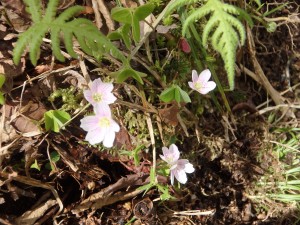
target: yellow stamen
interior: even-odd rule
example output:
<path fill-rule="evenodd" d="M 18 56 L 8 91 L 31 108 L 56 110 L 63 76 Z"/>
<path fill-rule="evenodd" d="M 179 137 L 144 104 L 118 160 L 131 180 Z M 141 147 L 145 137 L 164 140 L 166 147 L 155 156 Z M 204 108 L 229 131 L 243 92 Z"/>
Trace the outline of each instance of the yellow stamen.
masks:
<path fill-rule="evenodd" d="M 109 127 L 110 125 L 110 120 L 108 118 L 104 117 L 105 118 L 101 118 L 98 123 L 99 123 L 99 126 L 102 127 Z"/>

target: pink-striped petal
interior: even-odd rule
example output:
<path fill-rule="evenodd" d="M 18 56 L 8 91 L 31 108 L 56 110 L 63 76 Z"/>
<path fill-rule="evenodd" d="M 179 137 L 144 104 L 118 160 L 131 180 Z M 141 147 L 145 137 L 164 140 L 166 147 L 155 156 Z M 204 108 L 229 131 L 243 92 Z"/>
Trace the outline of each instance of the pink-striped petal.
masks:
<path fill-rule="evenodd" d="M 203 87 L 198 91 L 202 94 L 206 94 L 211 91 L 215 89 L 216 87 L 216 83 L 213 81 L 208 81 L 208 82 L 203 85 Z"/>
<path fill-rule="evenodd" d="M 96 130 L 92 130 L 88 132 L 85 138 L 85 140 L 89 142 L 92 145 L 101 143 L 103 141 L 105 134 L 105 130 L 97 129 Z"/>
<path fill-rule="evenodd" d="M 209 80 L 211 76 L 211 74 L 210 70 L 206 69 L 205 70 L 201 72 L 199 76 L 198 81 L 199 82 L 204 85 Z"/>
<path fill-rule="evenodd" d="M 81 121 L 80 127 L 86 131 L 93 130 L 97 129 L 99 127 L 98 124 L 98 118 L 95 116 L 87 116 L 80 120 L 80 123 Z"/>
<path fill-rule="evenodd" d="M 196 70 L 192 70 L 192 80 L 193 82 L 197 82 L 198 78 L 198 74 Z"/>
<path fill-rule="evenodd" d="M 110 132 L 106 133 L 106 134 L 104 138 L 103 143 L 104 146 L 109 148 L 113 146 L 113 144 L 115 137 L 115 132 Z"/>

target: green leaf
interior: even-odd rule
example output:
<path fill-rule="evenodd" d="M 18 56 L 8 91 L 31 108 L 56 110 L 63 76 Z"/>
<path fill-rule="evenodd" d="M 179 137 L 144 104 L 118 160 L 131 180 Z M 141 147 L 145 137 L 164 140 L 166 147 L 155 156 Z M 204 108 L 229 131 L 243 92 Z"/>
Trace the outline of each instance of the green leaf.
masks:
<path fill-rule="evenodd" d="M 140 163 L 139 156 L 138 155 L 140 151 L 144 148 L 144 145 L 143 145 L 136 147 L 133 152 L 133 155 L 135 166 L 138 166 Z"/>
<path fill-rule="evenodd" d="M 265 17 L 269 16 L 271 14 L 281 10 L 283 8 L 289 4 L 289 2 L 287 2 L 283 4 L 279 4 L 279 6 L 278 6 L 273 9 L 269 11 L 267 11 L 261 16 Z"/>
<path fill-rule="evenodd" d="M 71 117 L 67 112 L 59 110 L 51 110 L 44 113 L 45 125 L 47 131 L 51 130 L 55 132 L 59 132 L 60 128 L 68 121 L 72 118 Z"/>
<path fill-rule="evenodd" d="M 179 103 L 183 102 L 187 103 L 191 102 L 191 100 L 188 94 L 184 91 L 177 85 L 173 85 L 162 92 L 159 97 L 162 101 L 166 102 L 166 103 L 174 101 L 174 100 Z"/>
<path fill-rule="evenodd" d="M 133 38 L 136 44 L 137 43 L 138 43 L 140 39 L 140 27 L 139 20 L 135 17 L 133 17 L 132 20 L 132 30 Z"/>
<path fill-rule="evenodd" d="M 0 89 L 2 87 L 5 81 L 5 75 L 4 74 L 0 74 Z"/>
<path fill-rule="evenodd" d="M 261 1 L 259 0 L 254 0 L 259 7 L 261 6 Z"/>
<path fill-rule="evenodd" d="M 39 166 L 37 161 L 35 158 L 35 162 L 30 166 L 30 168 L 37 169 L 39 172 L 40 170 L 40 166 Z"/>
<path fill-rule="evenodd" d="M 174 93 L 175 99 L 175 101 L 179 103 L 180 103 L 181 99 L 180 95 L 180 91 L 177 87 L 177 85 L 174 91 L 176 92 L 174 92 L 175 94 Z"/>
<path fill-rule="evenodd" d="M 125 46 L 130 50 L 131 46 L 131 42 L 130 35 L 129 36 L 131 26 L 128 24 L 124 24 L 122 28 L 121 32 Z"/>
<path fill-rule="evenodd" d="M 176 87 L 172 86 L 168 88 L 161 93 L 159 97 L 162 101 L 167 103 L 172 101 L 175 100 L 175 88 Z"/>
<path fill-rule="evenodd" d="M 134 17 L 139 21 L 143 20 L 144 19 L 153 12 L 153 11 L 155 7 L 155 5 L 151 3 L 148 3 L 143 5 L 136 8 L 136 9 L 133 14 L 133 18 Z"/>
<path fill-rule="evenodd" d="M 60 156 L 57 151 L 54 151 L 50 153 L 50 157 L 49 161 L 51 161 L 45 165 L 46 169 L 51 170 L 53 170 L 51 171 L 55 170 L 55 163 L 59 161 L 60 160 Z"/>
<path fill-rule="evenodd" d="M 164 186 L 157 184 L 157 187 L 163 194 L 160 195 L 161 200 L 163 201 L 168 200 L 172 198 L 175 198 L 171 196 L 169 192 L 169 188 L 166 186 Z"/>
<path fill-rule="evenodd" d="M 137 190 L 145 191 L 146 192 L 153 187 L 153 184 L 151 183 L 144 185 L 137 188 Z"/>
<path fill-rule="evenodd" d="M 156 175 L 155 168 L 153 167 L 151 167 L 150 172 L 150 183 L 155 184 L 157 183 L 156 179 Z"/>
<path fill-rule="evenodd" d="M 54 151 L 50 153 L 50 155 L 51 161 L 55 163 L 59 161 L 60 160 L 60 156 L 57 151 Z"/>
<path fill-rule="evenodd" d="M 111 13 L 112 19 L 113 19 L 119 22 L 127 24 L 131 24 L 132 22 L 132 13 L 130 9 L 122 7 L 116 7 L 112 9 Z"/>
<path fill-rule="evenodd" d="M 2 92 L 0 92 L 0 105 L 4 105 L 5 101 L 5 100 L 4 96 Z"/>
<path fill-rule="evenodd" d="M 115 72 L 111 73 L 110 75 L 116 78 L 116 82 L 118 83 L 122 83 L 123 82 L 129 78 L 131 77 L 138 81 L 140 84 L 144 84 L 143 83 L 142 77 L 146 77 L 147 75 L 144 73 L 136 71 L 131 68 L 125 67 L 125 68 Z"/>
<path fill-rule="evenodd" d="M 114 31 L 108 34 L 108 36 L 107 36 L 109 39 L 114 41 L 115 40 L 119 40 L 123 38 L 121 32 L 117 30 L 118 31 Z"/>
<path fill-rule="evenodd" d="M 186 92 L 179 87 L 180 95 L 182 99 L 185 103 L 190 103 L 191 101 L 191 100 L 187 92 Z"/>

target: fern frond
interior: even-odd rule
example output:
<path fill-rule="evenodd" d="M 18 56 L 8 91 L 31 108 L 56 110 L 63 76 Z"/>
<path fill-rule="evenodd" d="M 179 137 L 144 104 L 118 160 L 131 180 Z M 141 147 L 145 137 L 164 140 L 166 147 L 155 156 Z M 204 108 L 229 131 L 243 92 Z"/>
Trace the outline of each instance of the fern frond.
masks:
<path fill-rule="evenodd" d="M 190 25 L 190 24 L 203 17 L 209 14 L 214 11 L 214 9 L 210 7 L 211 6 L 207 4 L 196 10 L 193 13 L 189 15 L 188 16 L 184 22 L 182 30 L 183 35 L 185 35 L 187 30 Z"/>
<path fill-rule="evenodd" d="M 35 22 L 39 22 L 41 20 L 42 16 L 42 11 L 41 7 L 40 0 L 24 0 L 25 4 L 27 5 L 26 10 L 31 16 L 31 17 L 34 23 Z"/>
<path fill-rule="evenodd" d="M 211 37 L 211 43 L 213 48 L 220 53 L 225 65 L 225 69 L 227 73 L 229 86 L 232 91 L 234 88 L 235 63 L 236 55 L 236 50 L 239 44 L 244 44 L 246 38 L 245 31 L 243 24 L 235 16 L 241 15 L 248 20 L 247 13 L 240 9 L 234 6 L 224 3 L 219 0 L 208 0 L 206 4 L 192 12 L 186 19 L 183 25 L 183 30 L 182 28 L 183 35 L 185 35 L 189 26 L 197 20 L 202 18 L 207 15 L 210 14 L 208 21 L 203 30 L 202 39 L 202 43 L 205 47 L 209 39 L 211 33 L 214 33 Z"/>
<path fill-rule="evenodd" d="M 44 16 L 41 16 L 40 1 L 38 0 L 25 0 L 34 23 L 29 29 L 19 36 L 19 38 L 14 49 L 13 59 L 15 64 L 19 63 L 22 54 L 27 47 L 29 47 L 29 54 L 31 62 L 36 65 L 38 58 L 41 44 L 43 39 L 48 31 L 50 32 L 52 45 L 52 50 L 55 57 L 60 61 L 64 61 L 65 59 L 60 50 L 60 38 L 63 38 L 66 50 L 71 56 L 76 58 L 78 56 L 73 49 L 73 37 L 75 37 L 83 51 L 90 55 L 97 56 L 101 53 L 105 53 L 109 54 L 127 64 L 127 59 L 115 46 L 107 37 L 102 34 L 92 22 L 86 19 L 82 18 L 70 20 L 78 13 L 83 10 L 83 7 L 77 6 L 70 7 L 57 17 L 55 17 L 59 0 L 50 0 L 49 2 Z"/>
<path fill-rule="evenodd" d="M 172 12 L 176 10 L 178 8 L 182 6 L 195 3 L 199 1 L 200 0 L 177 0 L 172 4 L 170 4 L 166 10 L 166 11 L 165 15 L 167 16 L 168 15 Z"/>
<path fill-rule="evenodd" d="M 58 6 L 59 1 L 49 1 L 49 2 L 46 9 L 44 19 L 43 17 L 43 21 L 47 23 L 51 23 L 54 19 L 56 15 L 56 11 Z"/>
<path fill-rule="evenodd" d="M 202 37 L 202 41 L 204 46 L 206 46 L 207 41 L 209 37 L 210 32 L 214 29 L 214 27 L 218 26 L 219 22 L 220 21 L 216 18 L 212 17 L 207 23 L 204 28 L 203 30 Z"/>

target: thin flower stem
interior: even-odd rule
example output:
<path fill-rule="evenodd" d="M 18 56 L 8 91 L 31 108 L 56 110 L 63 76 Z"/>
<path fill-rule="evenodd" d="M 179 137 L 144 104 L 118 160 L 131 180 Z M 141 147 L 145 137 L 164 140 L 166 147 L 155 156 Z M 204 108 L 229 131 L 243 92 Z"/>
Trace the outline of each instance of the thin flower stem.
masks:
<path fill-rule="evenodd" d="M 86 105 L 76 114 L 68 121 L 64 124 L 62 125 L 61 129 L 68 125 L 69 124 L 78 116 L 84 111 L 92 104 L 89 103 Z"/>

